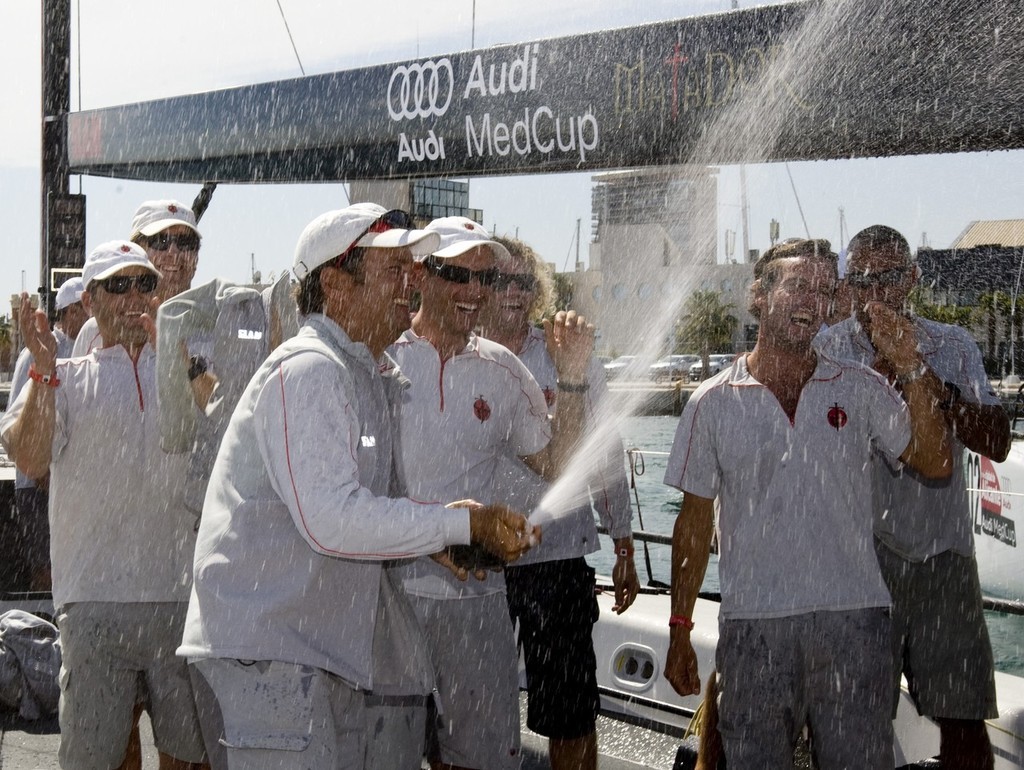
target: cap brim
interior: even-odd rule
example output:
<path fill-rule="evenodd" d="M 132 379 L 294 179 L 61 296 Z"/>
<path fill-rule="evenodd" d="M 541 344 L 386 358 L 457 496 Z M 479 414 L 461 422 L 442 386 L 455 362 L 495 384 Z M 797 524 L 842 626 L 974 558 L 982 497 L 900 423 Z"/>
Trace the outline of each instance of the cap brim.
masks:
<path fill-rule="evenodd" d="M 173 226 L 185 226 L 201 237 L 200 231 L 194 226 L 188 222 L 181 219 L 173 218 L 167 218 L 148 224 L 139 230 L 140 235 L 150 237 L 160 232 Z"/>
<path fill-rule="evenodd" d="M 90 281 L 97 281 L 106 279 L 128 268 L 137 266 L 145 268 L 159 278 L 163 277 L 161 273 L 155 268 L 138 262 L 124 263 L 109 268 L 91 277 Z"/>
<path fill-rule="evenodd" d="M 455 258 L 477 247 L 489 247 L 497 260 L 509 260 L 511 256 L 507 249 L 501 243 L 490 240 L 467 240 L 458 242 L 438 251 L 432 252 L 432 256 L 444 259 Z"/>
<path fill-rule="evenodd" d="M 440 236 L 433 232 L 422 230 L 413 230 L 394 229 L 379 233 L 371 233 L 364 236 L 358 241 L 357 246 L 367 248 L 396 248 L 409 247 L 414 257 L 426 256 L 440 245 Z"/>

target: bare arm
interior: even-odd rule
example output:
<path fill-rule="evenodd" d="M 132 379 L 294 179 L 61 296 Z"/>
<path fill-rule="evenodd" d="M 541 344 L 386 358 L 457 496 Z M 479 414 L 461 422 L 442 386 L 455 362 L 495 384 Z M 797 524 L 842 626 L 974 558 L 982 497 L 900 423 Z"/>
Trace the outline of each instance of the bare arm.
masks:
<path fill-rule="evenodd" d="M 1009 453 L 1010 445 L 1010 430 L 1009 419 L 1004 408 L 1000 405 L 984 405 L 966 401 L 956 400 L 945 413 L 951 430 L 967 448 L 996 462 L 1003 462 Z"/>
<path fill-rule="evenodd" d="M 55 387 L 31 379 L 28 384 L 27 399 L 20 415 L 5 437 L 12 456 L 19 470 L 31 479 L 42 478 L 48 474 L 51 457 L 56 411 Z M 32 355 L 34 370 L 41 375 L 56 375 L 57 339 L 49 329 L 45 313 L 31 309 L 27 294 L 23 293 L 19 313 L 19 320 L 26 346 Z"/>
<path fill-rule="evenodd" d="M 573 311 L 559 311 L 553 319 L 544 321 L 547 349 L 556 369 L 559 389 L 557 405 L 552 422 L 552 436 L 547 446 L 539 452 L 522 458 L 529 468 L 548 482 L 556 480 L 567 466 L 580 442 L 586 417 L 585 408 L 588 385 L 587 372 L 593 346 L 593 327 Z"/>
<path fill-rule="evenodd" d="M 926 478 L 941 479 L 950 477 L 952 470 L 952 445 L 950 429 L 940 406 L 945 396 L 945 389 L 941 380 L 925 366 L 917 345 L 915 329 L 910 319 L 896 313 L 879 302 L 870 302 L 867 309 L 871 317 L 871 341 L 880 356 L 874 368 L 893 374 L 902 385 L 904 399 L 910 412 L 911 428 L 911 440 L 900 458 Z"/>
<path fill-rule="evenodd" d="M 691 618 L 708 563 L 710 544 L 714 526 L 713 500 L 685 492 L 681 510 L 676 520 L 673 531 L 671 566 L 671 614 Z M 682 624 L 670 627 L 670 643 L 664 675 L 680 695 L 698 694 L 701 686 L 695 652 L 690 639 L 690 630 Z"/>

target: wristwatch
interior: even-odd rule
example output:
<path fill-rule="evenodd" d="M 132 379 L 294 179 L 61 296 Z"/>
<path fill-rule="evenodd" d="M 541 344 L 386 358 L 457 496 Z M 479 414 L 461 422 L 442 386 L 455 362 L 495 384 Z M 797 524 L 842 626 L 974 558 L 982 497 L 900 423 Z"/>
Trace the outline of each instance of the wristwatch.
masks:
<path fill-rule="evenodd" d="M 188 370 L 188 378 L 190 382 L 194 380 L 207 371 L 208 367 L 208 362 L 203 356 L 195 355 L 190 358 L 190 362 Z"/>

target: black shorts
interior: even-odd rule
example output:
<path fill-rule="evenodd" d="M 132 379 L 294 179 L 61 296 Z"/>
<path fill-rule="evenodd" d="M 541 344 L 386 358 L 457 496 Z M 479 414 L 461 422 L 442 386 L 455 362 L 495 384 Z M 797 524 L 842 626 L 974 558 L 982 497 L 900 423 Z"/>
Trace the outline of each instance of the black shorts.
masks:
<path fill-rule="evenodd" d="M 595 572 L 581 557 L 510 568 L 505 571 L 509 609 L 513 622 L 519 624 L 519 640 L 524 656 L 529 694 L 527 724 L 530 729 L 544 737 L 568 740 L 584 737 L 595 730 L 599 701 L 592 631 L 599 614 L 595 590 Z"/>

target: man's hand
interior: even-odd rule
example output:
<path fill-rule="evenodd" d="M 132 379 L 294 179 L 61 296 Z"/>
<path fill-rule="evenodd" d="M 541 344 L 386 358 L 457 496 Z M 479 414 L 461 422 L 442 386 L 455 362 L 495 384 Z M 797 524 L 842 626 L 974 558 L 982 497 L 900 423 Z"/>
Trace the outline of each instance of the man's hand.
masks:
<path fill-rule="evenodd" d="M 612 609 L 618 614 L 625 612 L 633 603 L 640 589 L 640 585 L 632 554 L 632 538 L 623 538 L 614 542 L 617 555 L 612 574 L 615 598 L 615 602 Z M 630 555 L 620 555 L 622 550 L 627 550 Z"/>
<path fill-rule="evenodd" d="M 531 525 L 526 517 L 500 504 L 485 505 L 471 500 L 464 500 L 449 504 L 449 507 L 466 507 L 470 513 L 471 541 L 480 545 L 506 563 L 516 560 L 540 540 L 541 533 L 539 527 Z"/>
<path fill-rule="evenodd" d="M 578 384 L 586 381 L 590 361 L 593 350 L 594 327 L 574 311 L 560 311 L 552 319 L 544 320 L 544 327 L 547 351 L 555 367 L 558 378 L 567 382 Z"/>
<path fill-rule="evenodd" d="M 25 346 L 32 356 L 35 370 L 41 374 L 51 374 L 55 371 L 58 345 L 57 340 L 50 328 L 44 311 L 32 308 L 29 295 L 23 291 L 19 308 L 19 322 Z"/>
<path fill-rule="evenodd" d="M 677 693 L 683 696 L 700 694 L 701 687 L 696 654 L 691 642 L 688 629 L 681 626 L 675 626 L 670 629 L 670 643 L 665 666 L 665 676 Z"/>
<path fill-rule="evenodd" d="M 915 330 L 912 320 L 903 315 L 895 312 L 880 302 L 873 301 L 866 304 L 866 310 L 871 319 L 869 330 L 871 341 L 882 361 L 876 361 L 875 368 L 886 376 L 895 376 L 906 375 L 920 366 L 922 362 Z"/>

